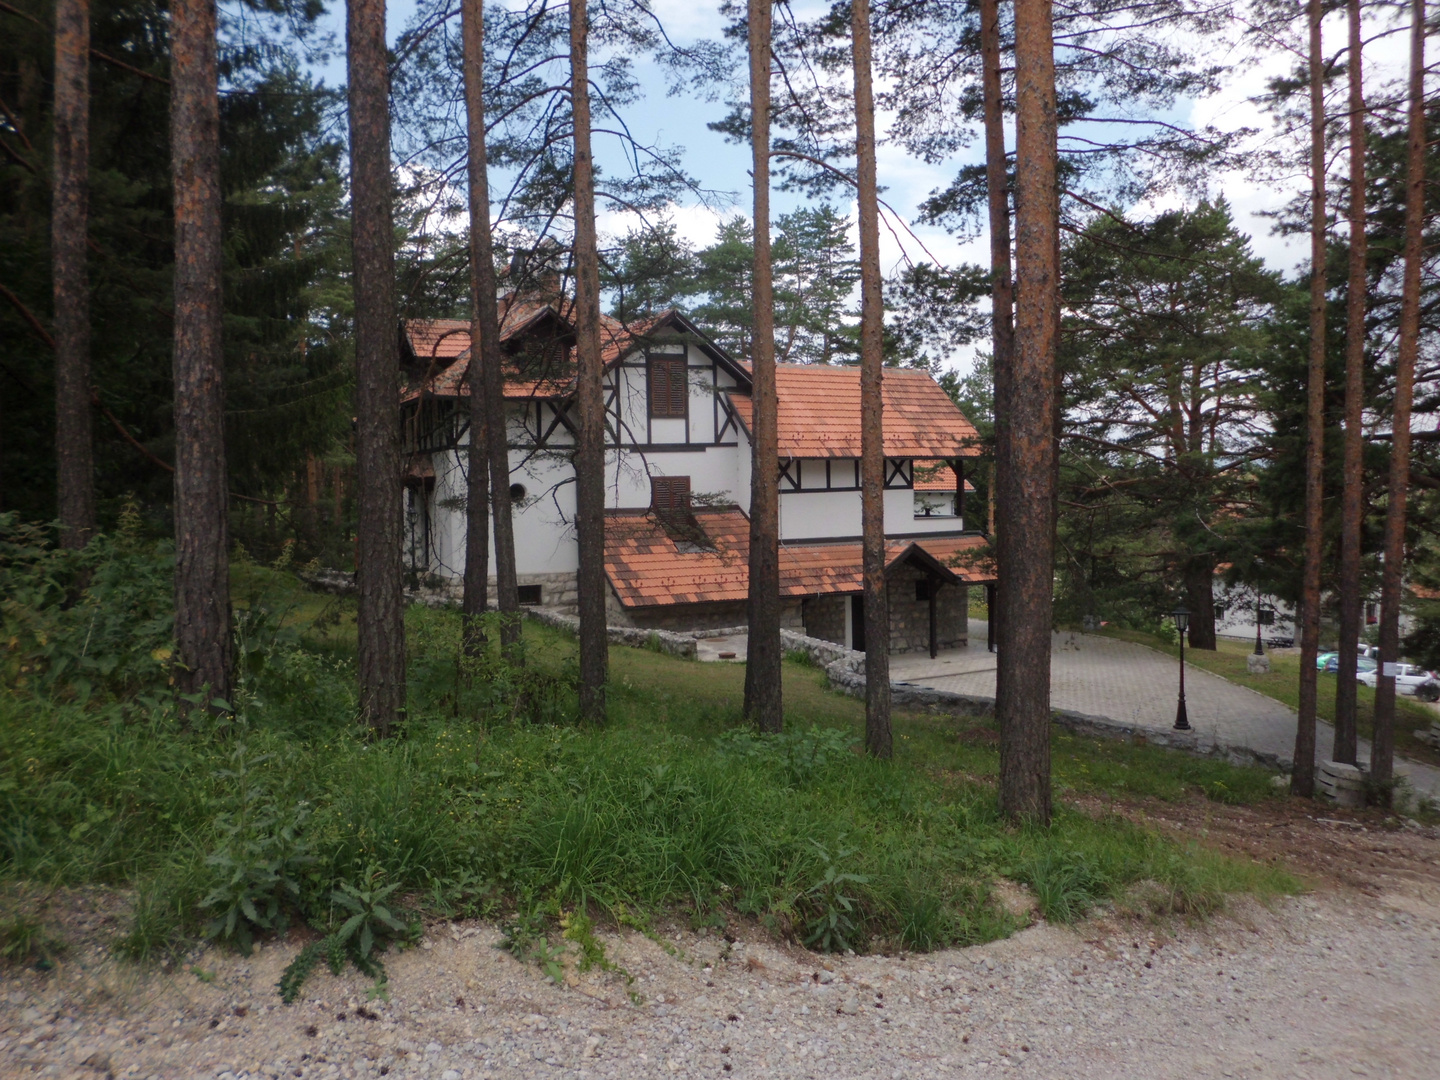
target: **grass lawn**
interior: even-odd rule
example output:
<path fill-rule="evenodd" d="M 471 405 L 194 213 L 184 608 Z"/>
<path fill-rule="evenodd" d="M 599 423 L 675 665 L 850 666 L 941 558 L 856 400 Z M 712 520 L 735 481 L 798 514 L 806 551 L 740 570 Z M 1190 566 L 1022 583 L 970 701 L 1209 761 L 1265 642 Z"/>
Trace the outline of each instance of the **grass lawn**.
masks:
<path fill-rule="evenodd" d="M 355 942 L 408 936 L 403 920 L 384 921 L 398 901 L 415 917 L 482 916 L 500 919 L 513 949 L 542 962 L 567 940 L 588 948 L 585 928 L 594 917 L 645 927 L 660 918 L 688 918 L 698 926 L 748 918 L 815 949 L 927 949 L 980 942 L 1010 933 L 1017 923 L 990 896 L 997 877 L 1028 884 L 1047 918 L 1072 921 L 1107 900 L 1141 913 L 1213 911 L 1231 891 L 1271 895 L 1299 888 L 1285 871 L 1165 838 L 1114 813 L 1085 813 L 1064 803 L 1064 793 L 1248 803 L 1279 799 L 1266 773 L 1162 750 L 1055 735 L 1056 818 L 1048 828 L 1010 826 L 995 811 L 996 734 L 986 723 L 933 714 L 896 714 L 896 760 L 879 763 L 858 752 L 864 705 L 830 690 L 816 668 L 790 661 L 784 666 L 786 734 L 762 739 L 740 722 L 743 667 L 678 660 L 651 650 L 612 647 L 608 724 L 597 730 L 574 725 L 575 641 L 548 626 L 525 624 L 526 666 L 515 669 L 493 654 L 463 659 L 457 613 L 414 607 L 408 612 L 409 717 L 390 739 L 376 740 L 357 724 L 352 605 L 305 592 L 283 569 L 239 568 L 235 588 L 248 627 L 234 718 L 197 713 L 184 721 L 163 684 L 121 694 L 38 692 L 31 683 L 0 688 L 0 882 L 30 886 L 107 885 L 135 896 L 123 948 L 138 957 L 176 951 L 200 934 L 241 945 L 298 918 L 331 935 L 364 926 L 345 948 L 362 963 Z"/>
<path fill-rule="evenodd" d="M 1280 701 L 1293 709 L 1298 707 L 1299 655 L 1293 651 L 1267 652 L 1271 662 L 1271 673 L 1264 675 L 1252 675 L 1247 671 L 1246 658 L 1253 650 L 1252 644 L 1221 638 L 1216 651 L 1186 648 L 1187 662 Z M 1440 751 L 1414 737 L 1414 729 L 1428 727 L 1438 714 L 1422 702 L 1402 696 L 1397 698 L 1395 742 L 1398 753 L 1413 760 L 1440 766 Z M 1318 676 L 1317 712 L 1320 718 L 1334 723 L 1336 675 L 1322 672 Z M 1363 685 L 1358 686 L 1357 704 L 1358 726 L 1361 736 L 1368 739 L 1373 733 L 1374 690 Z M 1177 650 L 1153 635 L 1139 631 L 1105 628 L 1106 635 L 1148 646 L 1173 655 Z M 1321 734 L 1322 749 L 1326 749 L 1325 736 Z"/>

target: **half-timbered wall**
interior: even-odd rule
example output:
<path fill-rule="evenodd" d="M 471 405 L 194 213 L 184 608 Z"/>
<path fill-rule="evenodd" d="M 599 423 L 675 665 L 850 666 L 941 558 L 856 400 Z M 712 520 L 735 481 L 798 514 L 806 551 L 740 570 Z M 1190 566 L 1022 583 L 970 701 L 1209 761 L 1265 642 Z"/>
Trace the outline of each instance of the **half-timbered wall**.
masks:
<path fill-rule="evenodd" d="M 635 509 L 651 505 L 651 476 L 689 476 L 693 503 L 750 505 L 750 446 L 724 392 L 737 384 L 731 373 L 695 344 L 661 341 L 631 355 L 608 371 L 604 385 L 607 420 L 606 500 L 608 508 Z M 573 527 L 574 505 L 572 416 L 559 401 L 510 401 L 510 457 L 517 570 L 521 584 L 543 584 L 544 602 L 572 593 L 556 585 L 577 570 L 578 552 Z M 407 558 L 418 570 L 456 582 L 463 576 L 468 454 L 467 409 L 451 400 L 429 402 L 407 422 L 407 445 L 428 450 L 436 479 L 425 504 L 407 515 Z M 857 540 L 862 530 L 857 459 L 785 459 L 779 476 L 781 540 Z M 888 537 L 957 531 L 961 522 L 916 518 L 913 461 L 892 458 L 886 462 L 885 530 Z M 653 408 L 649 375 L 655 362 L 672 364 L 683 359 L 687 387 L 684 417 L 671 397 L 662 409 Z"/>

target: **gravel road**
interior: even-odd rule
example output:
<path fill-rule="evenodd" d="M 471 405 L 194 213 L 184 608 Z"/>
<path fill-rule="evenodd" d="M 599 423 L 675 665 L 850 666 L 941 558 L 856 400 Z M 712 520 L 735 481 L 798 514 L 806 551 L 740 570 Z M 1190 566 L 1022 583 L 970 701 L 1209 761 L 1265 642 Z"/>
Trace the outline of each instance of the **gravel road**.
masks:
<path fill-rule="evenodd" d="M 545 1078 L 919 1078 L 1008 1073 L 1039 1078 L 1398 1077 L 1433 1080 L 1440 1075 L 1440 888 L 1429 876 L 1375 896 L 1344 889 L 1323 890 L 1267 909 L 1247 901 L 1205 924 L 1148 923 L 1102 915 L 1071 931 L 1038 923 L 1005 942 L 921 956 L 823 958 L 765 940 L 728 942 L 714 933 L 674 932 L 655 941 L 631 932 L 604 936 L 610 956 L 633 973 L 643 1004 L 632 1004 L 619 978 L 589 971 L 558 987 L 496 948 L 497 929 L 484 923 L 433 924 L 422 947 L 389 957 L 390 1001 L 367 1001 L 365 979 L 317 974 L 296 1006 L 281 1006 L 272 988 L 295 947 L 273 944 L 247 959 L 222 951 L 198 952 L 166 975 L 113 963 L 101 949 L 74 950 L 51 974 L 0 970 L 0 1076 L 207 1078 L 311 1077 Z"/>

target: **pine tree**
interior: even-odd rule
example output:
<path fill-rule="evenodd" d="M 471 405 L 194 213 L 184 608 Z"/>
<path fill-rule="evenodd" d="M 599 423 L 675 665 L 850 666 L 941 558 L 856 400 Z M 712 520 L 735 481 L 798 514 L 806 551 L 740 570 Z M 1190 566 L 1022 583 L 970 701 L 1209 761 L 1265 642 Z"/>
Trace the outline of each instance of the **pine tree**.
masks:
<path fill-rule="evenodd" d="M 883 397 L 883 303 L 880 258 L 870 13 L 868 0 L 852 0 L 851 12 L 857 164 L 856 183 L 859 218 L 861 278 L 861 435 L 862 561 L 865 621 L 866 713 L 865 744 L 870 755 L 884 759 L 893 756 L 889 667 L 890 631 L 885 567 Z"/>
<path fill-rule="evenodd" d="M 771 0 L 749 0 L 748 13 L 754 230 L 751 358 L 753 415 L 751 485 L 747 657 L 744 693 L 744 714 L 763 732 L 778 732 L 783 728 L 779 553 L 778 442 L 774 323 L 774 302 L 769 221 L 770 156 Z"/>
<path fill-rule="evenodd" d="M 574 260 L 576 287 L 575 315 L 577 362 L 578 435 L 574 455 L 576 483 L 576 525 L 579 553 L 577 583 L 580 659 L 580 713 L 583 723 L 598 724 L 605 722 L 608 657 L 604 562 L 604 455 L 605 423 L 600 329 L 599 272 L 595 214 L 595 184 L 592 152 L 588 59 L 588 20 L 585 0 L 569 0 L 570 81 L 573 139 Z"/>
<path fill-rule="evenodd" d="M 1308 0 L 1311 158 L 1311 232 L 1310 335 L 1305 486 L 1305 541 L 1304 566 L 1299 608 L 1300 660 L 1298 713 L 1292 784 L 1293 793 L 1307 797 L 1313 794 L 1316 735 L 1317 683 L 1316 659 L 1319 645 L 1321 561 L 1323 557 L 1323 497 L 1327 255 L 1326 218 L 1324 68 L 1322 30 L 1323 0 Z"/>
<path fill-rule="evenodd" d="M 1004 456 L 997 460 L 997 524 L 1018 541 L 1010 545 L 1008 570 L 1000 579 L 1002 619 L 999 624 L 996 713 L 1000 731 L 1000 808 L 1007 816 L 1048 822 L 1051 813 L 1049 681 L 1051 644 L 1054 534 L 1056 353 L 1059 325 L 1059 198 L 1057 178 L 1055 65 L 1050 5 L 1044 0 L 1015 0 L 1015 38 L 1017 123 L 1016 178 L 1016 281 L 1017 305 L 1012 373 L 1008 386 L 1010 429 Z"/>
<path fill-rule="evenodd" d="M 90 13 L 88 0 L 56 0 L 53 148 L 52 246 L 55 356 L 57 496 L 62 546 L 83 548 L 96 526 L 90 370 L 89 287 L 86 250 L 88 215 Z"/>
<path fill-rule="evenodd" d="M 347 0 L 347 41 L 357 396 L 357 562 L 359 676 L 362 719 L 382 737 L 404 713 L 406 697 L 402 557 L 402 515 L 398 393 L 400 385 L 399 349 L 394 288 L 394 244 L 390 150 L 389 89 L 384 0 Z"/>
<path fill-rule="evenodd" d="M 1339 595 L 1339 632 L 1334 735 L 1332 760 L 1352 764 L 1357 762 L 1357 662 L 1362 613 L 1361 552 L 1364 475 L 1363 459 L 1364 449 L 1363 418 L 1367 302 L 1366 183 L 1365 95 L 1363 85 L 1363 52 L 1361 0 L 1347 0 L 1349 36 L 1347 67 L 1349 98 L 1349 242 L 1346 316 L 1345 405 L 1340 551 L 1337 587 Z"/>
<path fill-rule="evenodd" d="M 213 0 L 176 0 L 171 13 L 171 146 L 175 216 L 174 327 L 175 507 L 175 630 L 178 656 L 187 689 L 228 701 L 231 695 L 231 621 L 228 574 L 228 494 L 225 462 L 221 287 L 222 245 L 216 9 Z"/>
<path fill-rule="evenodd" d="M 1009 176 L 1005 147 L 999 0 L 980 0 L 980 20 L 986 189 L 990 250 L 994 441 L 989 501 L 994 518 L 992 530 L 997 577 L 1008 573 L 1012 548 L 1012 532 L 1007 516 L 1009 504 L 998 497 L 1000 459 L 1008 458 L 1014 354 L 1014 292 L 1011 263 Z M 992 634 L 1003 622 L 1008 592 L 991 586 L 987 593 Z"/>
<path fill-rule="evenodd" d="M 1427 130 L 1424 97 L 1426 14 L 1425 0 L 1413 0 L 1408 98 L 1408 155 L 1405 202 L 1404 269 L 1392 422 L 1392 435 L 1381 593 L 1380 653 L 1381 663 L 1399 660 L 1399 624 L 1404 570 L 1408 488 L 1411 468 L 1411 442 L 1410 421 L 1421 328 L 1421 275 L 1424 247 Z M 1371 766 L 1371 780 L 1386 786 L 1393 777 L 1395 705 L 1396 686 L 1394 677 L 1382 674 L 1376 685 Z"/>
<path fill-rule="evenodd" d="M 462 10 L 464 43 L 470 219 L 470 249 L 472 320 L 469 379 L 470 383 L 471 443 L 469 457 L 470 500 L 474 506 L 468 520 L 464 610 L 472 619 L 486 608 L 488 552 L 484 481 L 490 479 L 489 501 L 496 555 L 497 607 L 504 617 L 501 628 L 501 649 L 513 659 L 518 657 L 520 623 L 510 491 L 507 421 L 499 339 L 497 288 L 489 211 L 489 195 L 483 81 L 484 14 L 482 0 L 465 0 Z M 472 557 L 478 564 L 474 573 L 469 569 Z"/>

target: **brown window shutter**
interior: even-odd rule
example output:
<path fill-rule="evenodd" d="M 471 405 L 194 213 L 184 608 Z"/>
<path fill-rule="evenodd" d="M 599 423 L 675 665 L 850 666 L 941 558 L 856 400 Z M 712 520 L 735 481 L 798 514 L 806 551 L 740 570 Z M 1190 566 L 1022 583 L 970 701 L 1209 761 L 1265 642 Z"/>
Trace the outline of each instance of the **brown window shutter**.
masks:
<path fill-rule="evenodd" d="M 652 358 L 649 365 L 650 417 L 658 419 L 685 418 L 687 414 L 688 385 L 685 359 L 661 358 Z"/>
<path fill-rule="evenodd" d="M 670 416 L 683 419 L 687 414 L 688 381 L 686 361 L 682 358 L 678 361 L 672 361 L 669 380 L 670 394 Z"/>
<path fill-rule="evenodd" d="M 655 417 L 663 417 L 669 400 L 668 381 L 668 370 L 664 361 L 652 361 L 649 368 L 650 386 L 650 416 Z"/>

